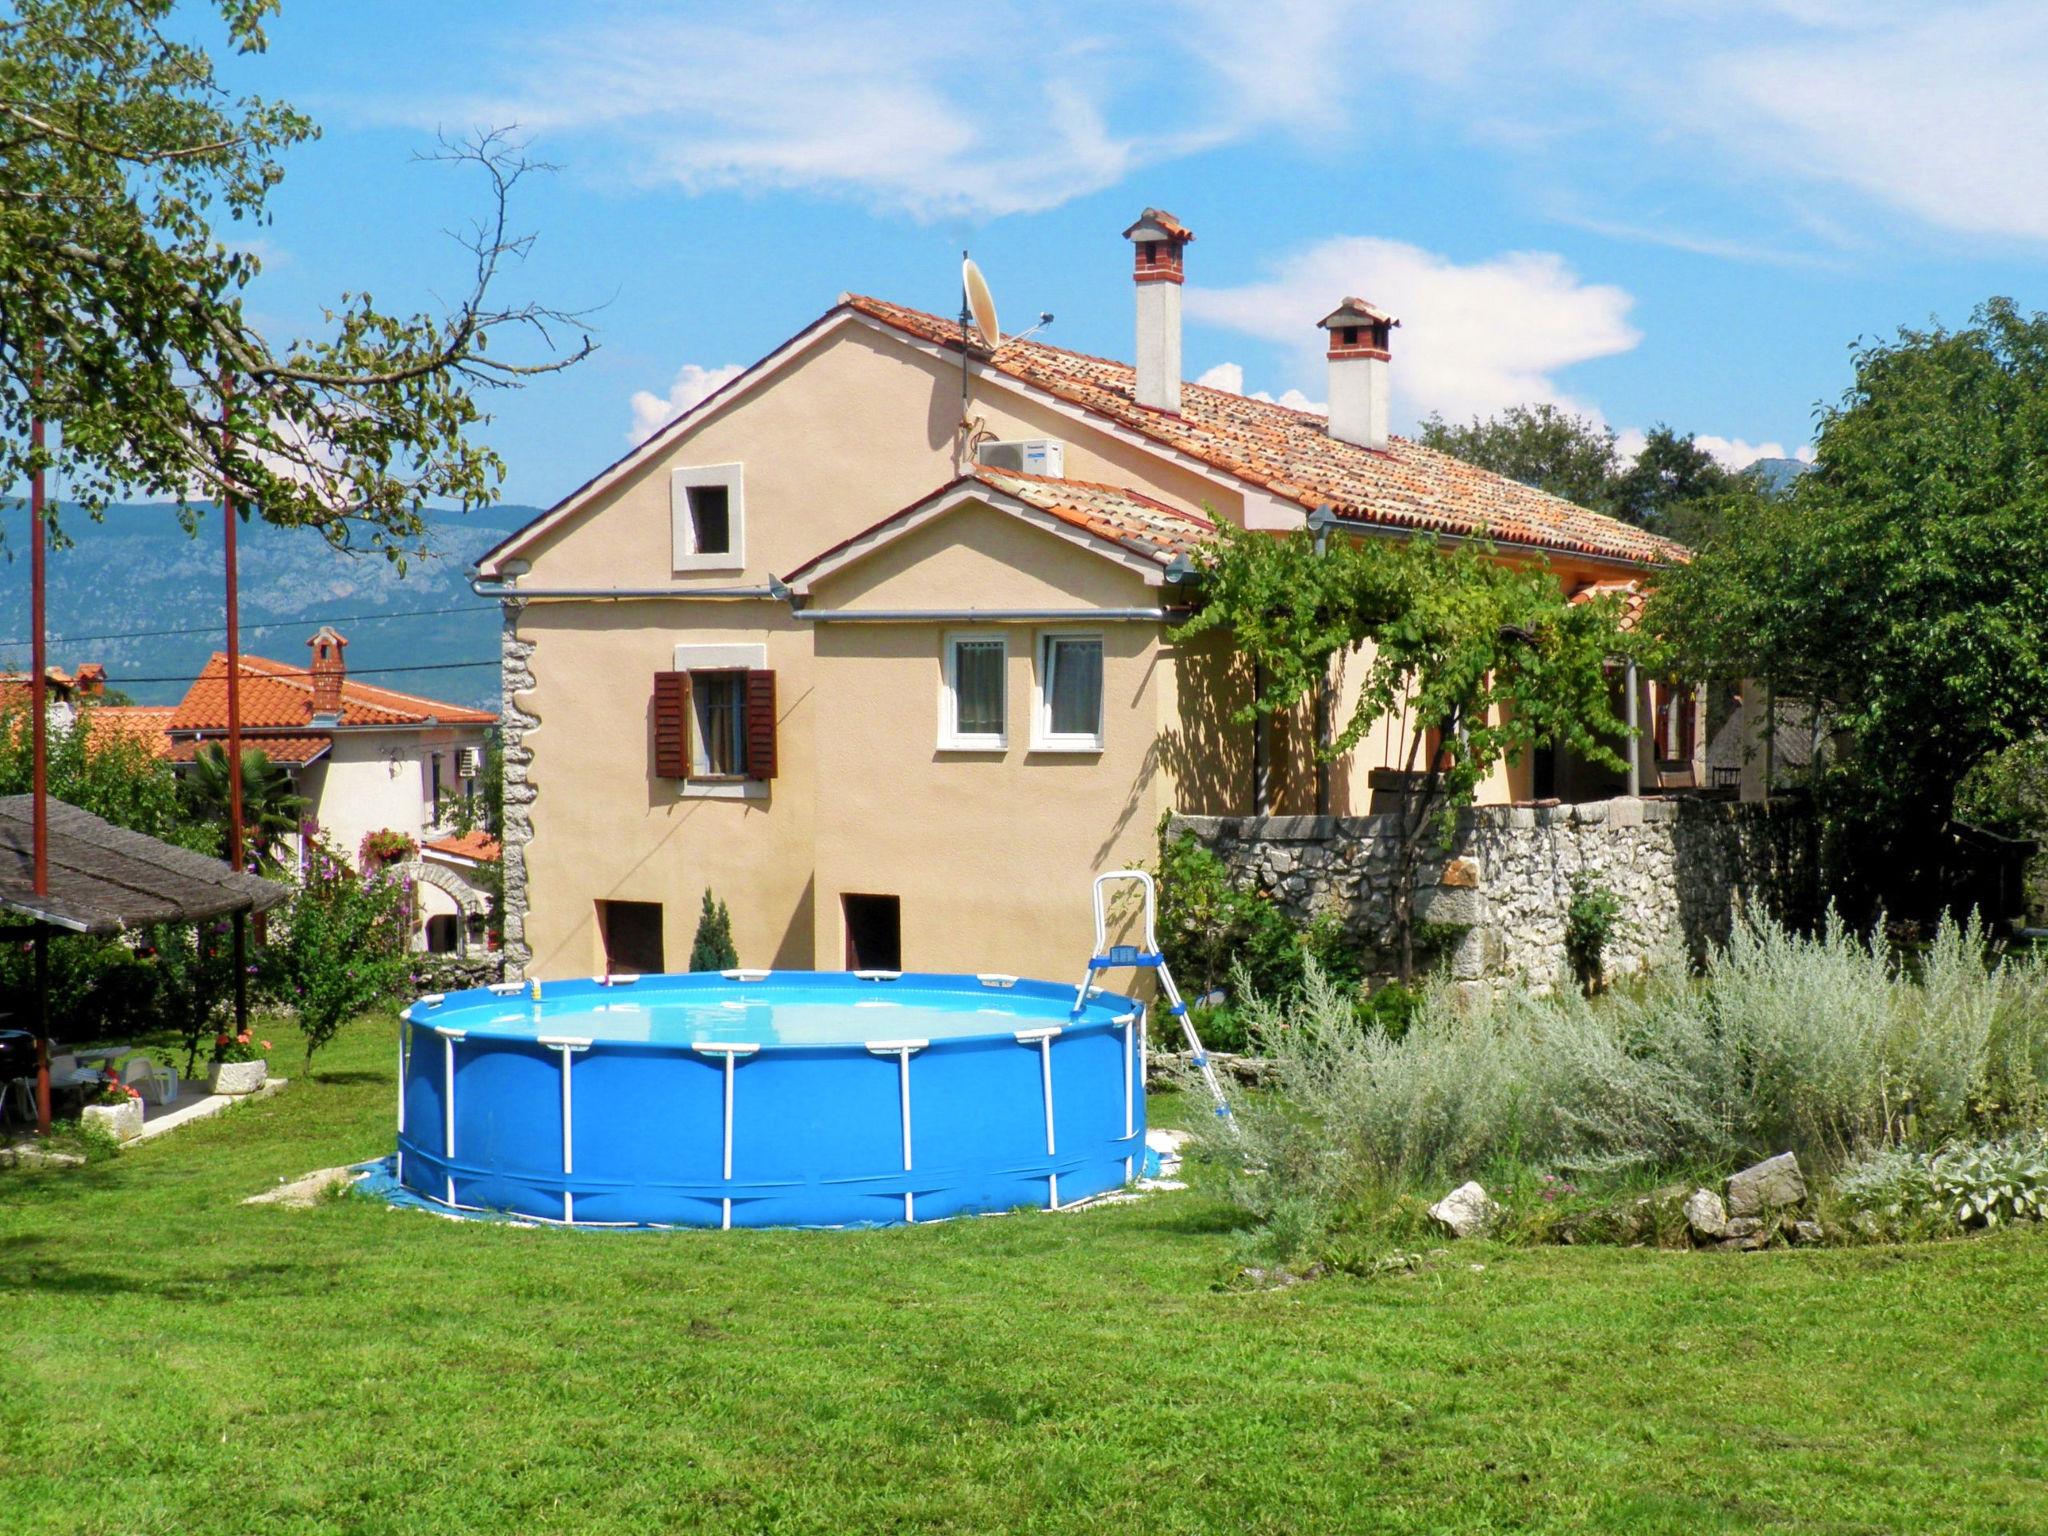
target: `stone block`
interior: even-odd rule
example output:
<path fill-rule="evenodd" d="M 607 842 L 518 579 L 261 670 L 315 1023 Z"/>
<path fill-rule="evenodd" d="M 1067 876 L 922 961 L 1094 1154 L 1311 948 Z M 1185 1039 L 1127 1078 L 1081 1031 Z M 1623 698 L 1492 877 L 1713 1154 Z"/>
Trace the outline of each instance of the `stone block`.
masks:
<path fill-rule="evenodd" d="M 1478 866 L 1469 859 L 1454 859 L 1445 866 L 1439 881 L 1440 886 L 1455 888 L 1477 888 L 1480 882 Z"/>
<path fill-rule="evenodd" d="M 1418 921 L 1436 924 L 1475 925 L 1483 921 L 1486 910 L 1485 898 L 1475 889 L 1437 886 L 1420 889 L 1415 896 L 1415 915 Z"/>
<path fill-rule="evenodd" d="M 1471 1181 L 1457 1188 L 1429 1208 L 1429 1215 L 1454 1238 L 1466 1238 L 1482 1235 L 1498 1216 L 1499 1208 L 1477 1181 Z"/>
<path fill-rule="evenodd" d="M 1708 1189 L 1697 1189 L 1685 1200 L 1682 1209 L 1689 1227 L 1696 1237 L 1705 1240 L 1719 1239 L 1728 1235 L 1728 1216 L 1721 1197 Z"/>
<path fill-rule="evenodd" d="M 1572 807 L 1572 820 L 1578 825 L 1604 825 L 1608 818 L 1608 802 L 1594 801 L 1582 803 Z"/>
<path fill-rule="evenodd" d="M 1741 1218 L 1757 1217 L 1766 1212 L 1786 1209 L 1803 1204 L 1807 1197 L 1807 1188 L 1795 1155 L 1788 1151 L 1740 1171 L 1728 1180 L 1726 1205 L 1731 1216 Z"/>
<path fill-rule="evenodd" d="M 1607 802 L 1607 824 L 1614 827 L 1636 827 L 1645 823 L 1644 802 L 1639 798 L 1623 796 Z"/>

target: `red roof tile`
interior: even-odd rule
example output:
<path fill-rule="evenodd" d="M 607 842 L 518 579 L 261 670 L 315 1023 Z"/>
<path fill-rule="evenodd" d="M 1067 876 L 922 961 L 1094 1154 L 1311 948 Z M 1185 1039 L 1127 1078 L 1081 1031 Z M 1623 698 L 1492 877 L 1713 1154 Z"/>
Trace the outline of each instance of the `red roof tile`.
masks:
<path fill-rule="evenodd" d="M 332 738 L 324 734 L 307 733 L 281 736 L 244 733 L 242 743 L 245 750 L 260 750 L 274 763 L 291 766 L 304 766 L 318 760 L 332 748 Z M 221 746 L 225 738 L 214 736 L 209 738 L 172 740 L 166 754 L 173 763 L 189 763 L 194 761 L 201 746 Z"/>
<path fill-rule="evenodd" d="M 501 855 L 500 842 L 486 832 L 479 830 L 468 833 L 439 838 L 422 843 L 423 851 L 433 852 L 481 863 L 497 862 Z"/>
<path fill-rule="evenodd" d="M 117 739 L 133 739 L 156 757 L 168 756 L 171 744 L 166 732 L 173 706 L 101 705 L 89 709 L 85 715 L 89 743 Z"/>
<path fill-rule="evenodd" d="M 836 558 L 859 546 L 872 546 L 899 525 L 911 528 L 936 500 L 966 485 L 981 485 L 1046 513 L 1065 524 L 1138 555 L 1163 568 L 1181 554 L 1194 551 L 1214 529 L 1213 523 L 1127 488 L 976 466 L 968 473 L 821 552 L 791 572 L 785 580 L 800 590 L 845 562 Z"/>
<path fill-rule="evenodd" d="M 1118 544 L 1165 567 L 1180 554 L 1192 552 L 1215 530 L 1215 524 L 1131 489 L 978 466 L 969 471 L 972 477 L 1092 534 Z"/>
<path fill-rule="evenodd" d="M 312 685 L 309 670 L 246 654 L 241 659 L 240 704 L 243 728 L 309 727 L 313 724 Z M 341 722 L 343 726 L 475 723 L 496 723 L 495 714 L 346 679 L 343 683 Z M 177 731 L 226 729 L 227 662 L 224 655 L 216 652 L 175 710 L 170 727 Z"/>
<path fill-rule="evenodd" d="M 1607 580 L 1589 583 L 1572 593 L 1569 602 L 1580 604 L 1604 597 L 1618 597 L 1622 599 L 1618 619 L 1618 628 L 1624 631 L 1633 631 L 1641 622 L 1648 592 L 1640 581 L 1632 580 Z"/>
<path fill-rule="evenodd" d="M 1330 438 L 1324 417 L 1190 383 L 1183 386 L 1181 415 L 1172 415 L 1136 404 L 1131 366 L 1035 342 L 1011 339 L 993 352 L 974 348 L 996 370 L 1308 509 L 1328 503 L 1342 517 L 1392 528 L 1432 532 L 1627 562 L 1667 563 L 1686 558 L 1685 547 L 1398 436 L 1381 451 Z M 842 301 L 848 308 L 923 342 L 955 350 L 961 345 L 959 322 L 870 297 L 848 294 Z"/>

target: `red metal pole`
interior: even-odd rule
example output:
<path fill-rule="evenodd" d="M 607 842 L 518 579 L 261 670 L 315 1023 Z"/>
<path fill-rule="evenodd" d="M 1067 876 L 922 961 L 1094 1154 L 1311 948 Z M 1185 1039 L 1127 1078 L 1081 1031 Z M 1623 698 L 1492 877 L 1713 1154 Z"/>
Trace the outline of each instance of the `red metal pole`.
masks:
<path fill-rule="evenodd" d="M 229 863 L 239 873 L 244 869 L 244 841 L 241 727 L 239 692 L 241 662 L 239 636 L 237 534 L 239 521 L 232 489 L 224 482 L 222 491 L 225 569 L 225 611 L 227 650 L 227 750 L 229 781 Z M 246 913 L 238 911 L 232 916 L 232 955 L 236 1032 L 246 1031 L 248 1022 Z M 222 467 L 225 482 L 233 444 L 230 416 L 232 389 L 231 376 L 223 375 L 221 394 L 223 409 Z"/>
<path fill-rule="evenodd" d="M 48 894 L 46 574 L 45 479 L 40 460 L 46 440 L 39 400 L 33 400 L 30 430 L 31 451 L 35 461 L 31 476 L 31 612 L 32 838 L 32 889 L 37 896 Z M 51 1128 L 51 1092 L 47 1030 L 47 927 L 39 920 L 33 941 L 37 995 L 37 1071 L 36 1094 L 38 1134 L 47 1137 Z M 40 396 L 42 375 L 39 363 L 32 371 L 31 395 Z"/>
<path fill-rule="evenodd" d="M 239 701 L 240 659 L 238 605 L 237 513 L 232 490 L 223 484 L 222 497 L 224 529 L 227 680 L 227 749 L 229 784 L 229 864 L 237 873 L 243 869 L 243 822 L 240 709 Z M 222 388 L 223 412 L 222 460 L 224 478 L 234 439 L 227 417 L 231 385 L 224 377 Z"/>

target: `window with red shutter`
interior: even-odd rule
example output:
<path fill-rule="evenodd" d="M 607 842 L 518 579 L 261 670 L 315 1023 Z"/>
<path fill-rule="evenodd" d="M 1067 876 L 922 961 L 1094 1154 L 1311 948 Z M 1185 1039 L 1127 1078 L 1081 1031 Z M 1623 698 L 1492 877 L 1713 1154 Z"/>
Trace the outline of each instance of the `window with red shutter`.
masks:
<path fill-rule="evenodd" d="M 775 779 L 777 771 L 777 723 L 775 673 L 771 670 L 750 670 L 745 675 L 745 769 L 748 778 L 764 781 Z"/>
<path fill-rule="evenodd" d="M 690 681 L 688 672 L 667 671 L 654 673 L 653 705 L 654 743 L 654 777 L 679 780 L 688 778 L 690 761 Z"/>

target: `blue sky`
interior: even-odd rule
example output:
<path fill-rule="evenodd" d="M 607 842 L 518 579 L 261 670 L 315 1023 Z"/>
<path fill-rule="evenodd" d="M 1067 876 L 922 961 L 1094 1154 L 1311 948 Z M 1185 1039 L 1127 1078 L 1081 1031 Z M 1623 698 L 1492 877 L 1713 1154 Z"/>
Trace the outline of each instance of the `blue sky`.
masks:
<path fill-rule="evenodd" d="M 524 184 L 515 219 L 539 237 L 506 293 L 592 311 L 595 357 L 493 404 L 510 501 L 550 503 L 733 368 L 761 356 L 852 288 L 951 313 L 963 245 L 987 271 L 1010 329 L 1053 310 L 1048 341 L 1129 358 L 1133 299 L 1121 229 L 1147 204 L 1169 208 L 1196 231 L 1186 292 L 1188 373 L 1254 392 L 1322 398 L 1318 317 L 1354 292 L 1400 315 L 1393 372 L 1397 431 L 1433 410 L 1459 418 L 1541 398 L 1569 404 L 1629 435 L 1664 420 L 1737 460 L 1805 445 L 1815 405 L 1847 386 L 1851 342 L 1936 318 L 1955 325 L 1992 293 L 2047 309 L 2048 5 L 1831 0 L 1360 3 L 860 4 L 285 3 L 265 58 L 227 62 L 230 81 L 311 111 L 326 137 L 290 155 L 251 306 L 273 334 L 316 326 L 321 302 L 347 287 L 408 308 L 461 292 L 465 256 L 443 233 L 483 207 L 473 175 L 415 159 L 442 132 L 515 124 L 555 173 Z"/>

